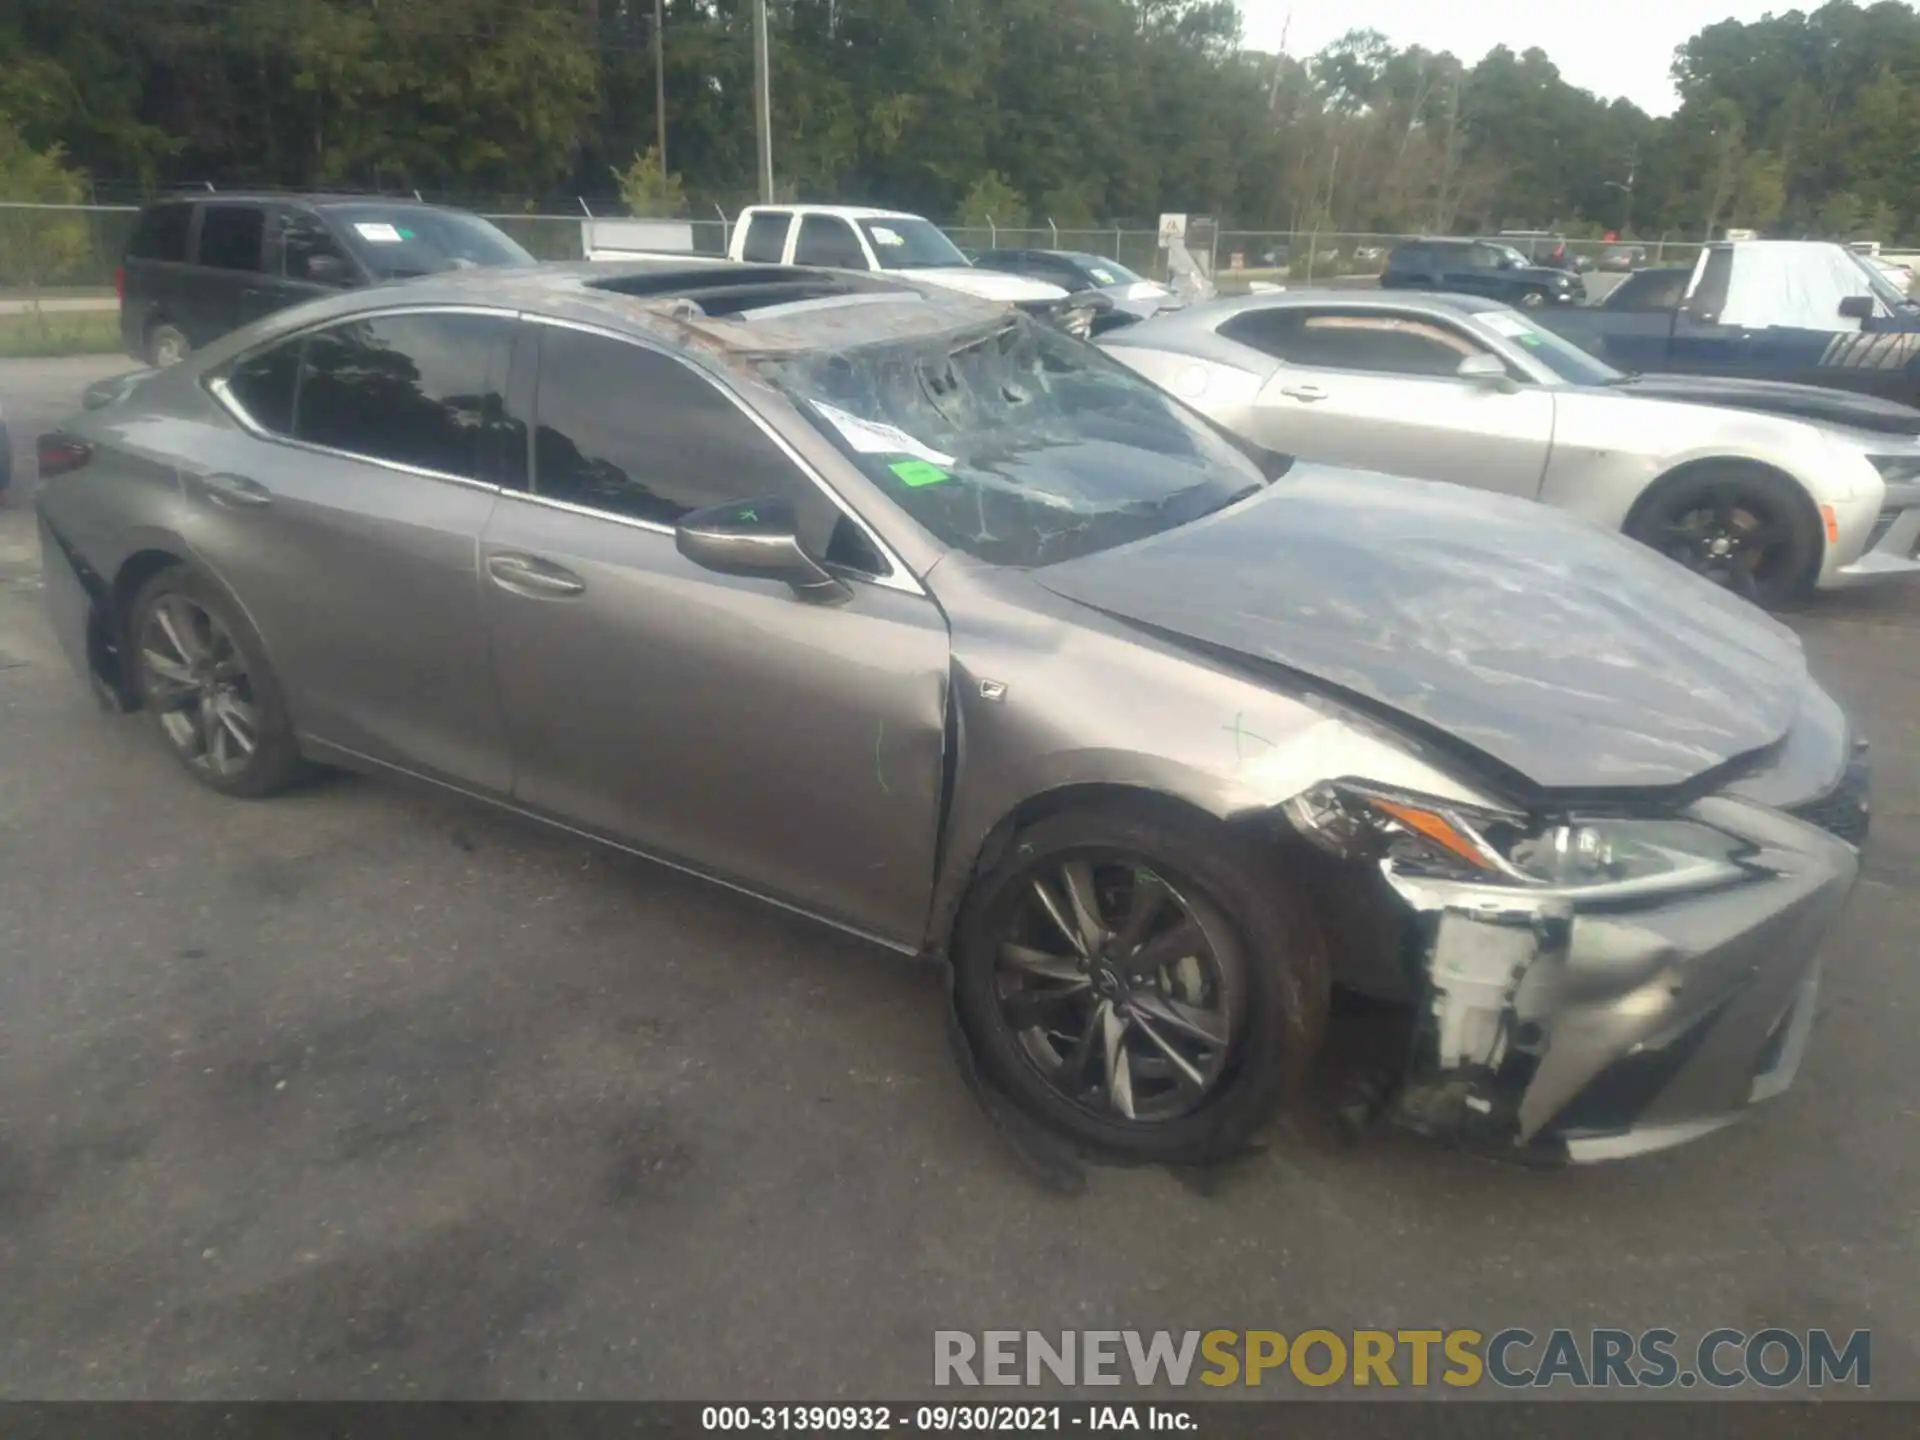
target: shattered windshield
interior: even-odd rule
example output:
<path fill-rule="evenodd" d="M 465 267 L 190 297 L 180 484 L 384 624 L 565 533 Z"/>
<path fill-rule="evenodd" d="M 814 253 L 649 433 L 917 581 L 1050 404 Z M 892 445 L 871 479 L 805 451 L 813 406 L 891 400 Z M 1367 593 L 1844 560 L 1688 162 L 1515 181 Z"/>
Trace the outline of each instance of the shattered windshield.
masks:
<path fill-rule="evenodd" d="M 893 270 L 950 267 L 968 267 L 970 262 L 941 230 L 923 218 L 895 218 L 864 220 L 859 223 L 882 269 Z"/>
<path fill-rule="evenodd" d="M 968 332 L 763 363 L 763 371 L 809 419 L 937 539 L 994 564 L 1034 568 L 1114 547 L 1197 519 L 1256 491 L 1269 479 L 1250 458 L 1192 413 L 1091 346 L 1020 315 Z"/>

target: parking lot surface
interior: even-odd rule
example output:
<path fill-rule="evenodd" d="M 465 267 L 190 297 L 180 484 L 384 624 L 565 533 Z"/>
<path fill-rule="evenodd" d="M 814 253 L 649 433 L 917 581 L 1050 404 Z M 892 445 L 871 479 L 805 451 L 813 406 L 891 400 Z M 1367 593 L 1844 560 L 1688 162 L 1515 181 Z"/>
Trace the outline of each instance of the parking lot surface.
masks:
<path fill-rule="evenodd" d="M 1006 1152 L 955 1076 L 936 973 L 679 875 L 401 784 L 336 776 L 279 801 L 229 802 L 192 785 L 139 720 L 102 715 L 64 664 L 42 618 L 32 518 L 18 492 L 0 508 L 0 1226 L 0 1391 L 7 1397 L 909 1397 L 930 1392 L 934 1329 L 1578 1327 L 1872 1327 L 1874 1396 L 1920 1398 L 1920 1263 L 1912 1240 L 1920 1167 L 1915 1041 L 1920 1009 L 1920 589 L 1823 600 L 1796 620 L 1820 673 L 1852 709 L 1877 753 L 1876 834 L 1861 883 L 1830 949 L 1822 1015 L 1797 1089 L 1744 1124 L 1670 1155 L 1604 1169 L 1532 1173 L 1392 1136 L 1344 1149 L 1291 1122 L 1208 1191 L 1156 1169 L 1095 1171 L 1077 1199 L 1041 1190 Z M 82 383 L 127 365 L 113 359 L 0 364 L 0 394 L 19 447 L 75 407 Z"/>

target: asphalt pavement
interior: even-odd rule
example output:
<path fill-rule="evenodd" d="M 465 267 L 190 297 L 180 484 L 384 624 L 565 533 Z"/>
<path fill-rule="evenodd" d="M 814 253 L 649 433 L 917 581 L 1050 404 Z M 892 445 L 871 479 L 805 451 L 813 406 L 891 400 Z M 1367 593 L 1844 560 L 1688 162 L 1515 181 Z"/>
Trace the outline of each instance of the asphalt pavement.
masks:
<path fill-rule="evenodd" d="M 1920 985 L 1920 589 L 1823 600 L 1797 621 L 1818 670 L 1854 711 L 1878 753 L 1877 830 L 1862 882 L 1831 945 L 1822 1012 L 1798 1087 L 1747 1122 L 1671 1155 L 1599 1169 L 1535 1173 L 1392 1135 L 1345 1149 L 1295 1120 L 1210 1187 L 1156 1169 L 1096 1171 L 1075 1199 L 1041 1189 L 1003 1147 L 955 1075 L 936 974 L 716 888 L 402 784 L 339 776 L 272 802 L 225 801 L 189 783 L 141 721 L 99 713 L 45 628 L 30 514 L 15 493 L 0 510 L 0 1397 L 909 1397 L 929 1392 L 935 1329 L 1582 1327 L 1873 1329 L 1873 1395 L 1920 1397 L 1920 1266 L 1913 1241 L 1920 1173 L 1914 1056 Z M 20 447 L 75 406 L 82 383 L 125 365 L 112 359 L 0 363 L 0 396 Z"/>

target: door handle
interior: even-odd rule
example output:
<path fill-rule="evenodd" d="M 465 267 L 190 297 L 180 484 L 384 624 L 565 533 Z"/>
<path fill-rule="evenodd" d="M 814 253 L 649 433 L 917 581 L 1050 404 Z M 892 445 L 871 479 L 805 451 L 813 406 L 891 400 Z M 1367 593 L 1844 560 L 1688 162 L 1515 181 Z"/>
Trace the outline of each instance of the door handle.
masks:
<path fill-rule="evenodd" d="M 500 553 L 487 557 L 486 568 L 494 583 L 507 590 L 534 598 L 565 598 L 583 593 L 586 588 L 585 582 L 572 572 L 535 557 L 513 553 Z"/>
<path fill-rule="evenodd" d="M 272 494 L 267 488 L 248 478 L 230 473 L 213 473 L 196 477 L 197 485 L 212 502 L 230 508 L 258 508 L 272 504 Z"/>
<path fill-rule="evenodd" d="M 1283 387 L 1280 392 L 1283 396 L 1307 403 L 1317 402 L 1328 398 L 1325 390 L 1315 385 L 1299 385 L 1295 386 Z"/>

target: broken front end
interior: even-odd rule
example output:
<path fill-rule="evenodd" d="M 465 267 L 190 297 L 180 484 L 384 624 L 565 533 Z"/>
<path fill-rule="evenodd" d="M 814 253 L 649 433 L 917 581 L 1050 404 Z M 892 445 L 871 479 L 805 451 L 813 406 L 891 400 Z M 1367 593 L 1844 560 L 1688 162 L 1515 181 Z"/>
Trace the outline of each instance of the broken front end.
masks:
<path fill-rule="evenodd" d="M 1856 762 L 1837 786 L 1792 813 L 1726 793 L 1651 814 L 1567 812 L 1544 819 L 1504 815 L 1352 784 L 1320 785 L 1283 807 L 1291 828 L 1327 853 L 1365 865 L 1365 903 L 1395 915 L 1385 963 L 1415 998 L 1410 1054 L 1381 1108 L 1400 1124 L 1527 1159 L 1591 1161 L 1648 1153 L 1706 1134 L 1789 1086 L 1797 1070 L 1815 1011 L 1820 947 L 1854 884 L 1865 826 L 1865 767 Z"/>

